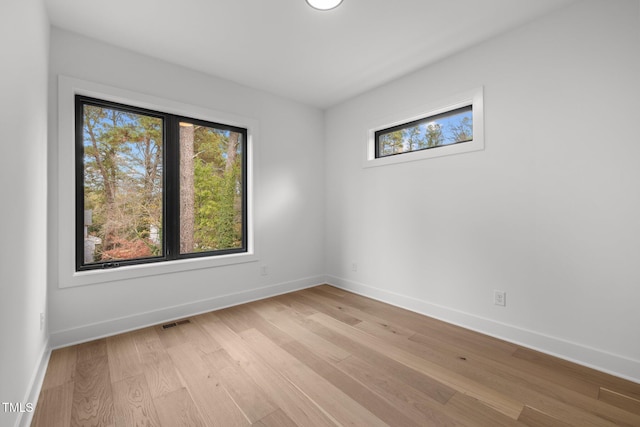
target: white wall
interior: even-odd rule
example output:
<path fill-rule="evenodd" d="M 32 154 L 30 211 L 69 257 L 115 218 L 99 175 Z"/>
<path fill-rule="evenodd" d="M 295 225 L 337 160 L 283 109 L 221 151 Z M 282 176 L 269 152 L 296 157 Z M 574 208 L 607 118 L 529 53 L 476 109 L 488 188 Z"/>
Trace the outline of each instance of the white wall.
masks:
<path fill-rule="evenodd" d="M 47 193 L 47 81 L 49 24 L 42 1 L 7 0 L 0 4 L 0 113 L 0 184 L 0 324 L 2 328 L 0 343 L 0 401 L 26 404 L 32 397 L 29 393 L 46 350 L 46 332 L 40 330 L 39 314 L 46 311 L 47 220 L 46 215 Z M 4 408 L 0 408 L 0 426 L 16 424 L 19 413 L 5 413 Z"/>
<path fill-rule="evenodd" d="M 594 0 L 576 4 L 330 109 L 326 114 L 326 177 L 327 271 L 332 282 L 340 286 L 587 364 L 640 381 L 640 186 L 640 135 L 637 128 L 640 115 L 640 24 L 637 0 L 600 1 Z M 480 86 L 485 86 L 485 151 L 375 168 L 362 168 L 368 125 L 388 115 Z M 492 305 L 493 289 L 507 291 L 507 307 Z M 355 273 L 350 266 L 354 261 L 359 265 Z"/>
<path fill-rule="evenodd" d="M 51 340 L 54 347 L 113 333 L 244 301 L 319 283 L 324 280 L 323 221 L 324 168 L 323 145 L 323 113 L 319 110 L 121 49 L 84 37 L 54 28 L 51 37 L 49 137 L 51 141 L 49 182 L 51 191 L 50 226 L 57 224 L 58 176 L 57 158 L 59 143 L 57 116 L 57 75 L 63 75 L 253 119 L 259 121 L 259 138 L 256 142 L 259 172 L 256 194 L 256 228 L 258 232 L 260 262 L 250 263 L 62 289 L 58 287 L 57 233 L 52 231 L 49 249 L 49 293 L 51 317 Z M 265 264 L 268 268 L 268 276 L 262 276 L 260 269 Z"/>

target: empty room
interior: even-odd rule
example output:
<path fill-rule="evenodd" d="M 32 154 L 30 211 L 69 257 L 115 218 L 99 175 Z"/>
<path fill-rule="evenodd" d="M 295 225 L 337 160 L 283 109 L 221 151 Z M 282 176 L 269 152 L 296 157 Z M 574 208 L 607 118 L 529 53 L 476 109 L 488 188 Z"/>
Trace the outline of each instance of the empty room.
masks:
<path fill-rule="evenodd" d="M 640 0 L 217 0 L 149 1 L 3 0 L 0 6 L 1 235 L 0 244 L 0 427 L 48 426 L 640 426 Z"/>

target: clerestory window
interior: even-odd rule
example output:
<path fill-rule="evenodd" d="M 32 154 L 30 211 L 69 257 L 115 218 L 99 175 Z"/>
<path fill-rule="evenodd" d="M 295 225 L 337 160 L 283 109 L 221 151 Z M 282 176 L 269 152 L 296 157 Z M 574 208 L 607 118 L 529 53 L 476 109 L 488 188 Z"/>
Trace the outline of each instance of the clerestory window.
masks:
<path fill-rule="evenodd" d="M 441 147 L 455 144 L 459 144 L 473 141 L 473 106 L 470 105 L 435 115 L 422 118 L 381 130 L 375 132 L 376 148 L 376 158 Z"/>
<path fill-rule="evenodd" d="M 368 130 L 365 167 L 382 166 L 484 150 L 483 99 L 483 87 L 469 91 L 423 105 L 416 106 L 406 111 L 394 111 L 385 118 L 377 120 Z"/>

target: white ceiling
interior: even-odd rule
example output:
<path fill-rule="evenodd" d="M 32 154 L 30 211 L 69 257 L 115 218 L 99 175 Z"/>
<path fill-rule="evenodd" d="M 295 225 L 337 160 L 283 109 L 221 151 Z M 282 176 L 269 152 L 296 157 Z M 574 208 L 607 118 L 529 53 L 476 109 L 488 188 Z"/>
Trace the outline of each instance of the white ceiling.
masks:
<path fill-rule="evenodd" d="M 312 9 L 302 0 L 45 0 L 53 25 L 212 75 L 322 108 L 328 107 L 513 28 L 577 0 L 344 0 L 341 6 L 334 10 L 323 12 Z"/>

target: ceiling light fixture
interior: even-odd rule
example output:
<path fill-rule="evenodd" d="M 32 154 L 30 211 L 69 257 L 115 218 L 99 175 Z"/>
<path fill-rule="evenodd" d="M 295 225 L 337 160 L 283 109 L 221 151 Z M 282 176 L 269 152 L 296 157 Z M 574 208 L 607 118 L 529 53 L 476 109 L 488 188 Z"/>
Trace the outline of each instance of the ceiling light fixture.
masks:
<path fill-rule="evenodd" d="M 330 10 L 335 8 L 341 4 L 343 0 L 306 0 L 309 5 L 313 8 L 320 10 Z"/>

